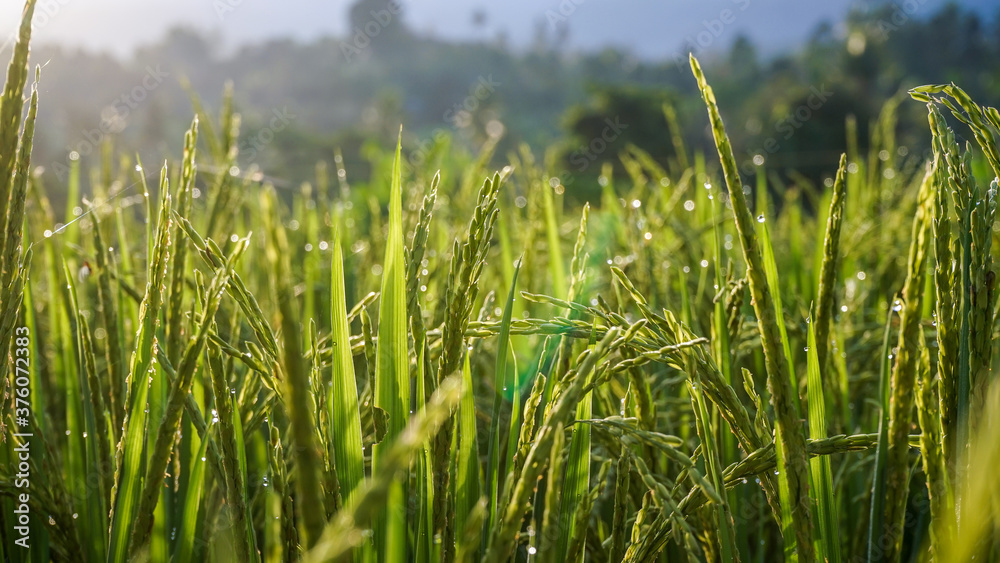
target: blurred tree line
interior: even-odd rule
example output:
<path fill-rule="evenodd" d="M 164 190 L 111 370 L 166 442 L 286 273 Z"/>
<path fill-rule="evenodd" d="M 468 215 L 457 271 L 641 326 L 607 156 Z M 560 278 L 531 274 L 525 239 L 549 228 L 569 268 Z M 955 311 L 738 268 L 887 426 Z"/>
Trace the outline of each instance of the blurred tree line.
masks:
<path fill-rule="evenodd" d="M 497 164 L 524 143 L 563 171 L 569 195 L 594 200 L 601 166 L 608 161 L 621 173 L 619 154 L 633 144 L 667 166 L 678 157 L 663 110 L 676 112 L 677 129 L 690 151 L 711 148 L 711 135 L 684 53 L 665 53 L 661 61 L 642 60 L 614 48 L 595 53 L 567 53 L 565 33 L 540 22 L 529 49 L 510 49 L 503 34 L 465 43 L 447 42 L 412 31 L 406 24 L 404 7 L 395 0 L 360 0 L 350 10 L 351 32 L 345 37 L 331 37 L 304 43 L 291 40 L 269 41 L 220 55 L 219 38 L 177 28 L 156 44 L 139 49 L 130 60 L 54 47 L 35 48 L 33 61 L 45 64 L 34 162 L 46 167 L 46 180 L 55 192 L 74 150 L 87 166 L 97 163 L 100 141 L 112 137 L 117 148 L 152 162 L 180 152 L 182 135 L 193 113 L 189 93 L 196 92 L 209 110 L 217 107 L 226 81 L 232 79 L 243 122 L 240 144 L 242 168 L 253 164 L 290 187 L 311 178 L 317 160 L 333 161 L 334 150 L 342 150 L 349 177 L 365 182 L 380 148 L 394 143 L 399 124 L 405 124 L 404 141 L 413 166 L 424 166 L 430 148 L 445 141 L 474 153 L 486 142 L 496 143 Z M 821 24 L 798 51 L 762 58 L 747 37 L 734 37 L 727 52 L 698 53 L 714 87 L 742 167 L 751 167 L 755 156 L 770 168 L 819 181 L 832 173 L 840 153 L 852 142 L 864 151 L 870 126 L 885 102 L 917 84 L 955 81 L 976 99 L 995 104 L 1000 95 L 1000 12 L 990 19 L 951 4 L 931 14 L 915 1 L 853 10 L 842 24 Z M 926 145 L 926 114 L 920 104 L 903 102 L 897 134 L 900 151 Z M 852 115 L 857 125 L 856 139 L 848 139 L 845 124 Z M 482 22 L 483 13 L 472 13 L 473 21 Z"/>

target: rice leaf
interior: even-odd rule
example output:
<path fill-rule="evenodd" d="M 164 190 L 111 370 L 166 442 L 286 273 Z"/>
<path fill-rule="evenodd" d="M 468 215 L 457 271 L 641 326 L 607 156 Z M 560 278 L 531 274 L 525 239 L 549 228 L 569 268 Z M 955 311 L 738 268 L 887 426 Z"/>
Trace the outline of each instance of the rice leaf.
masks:
<path fill-rule="evenodd" d="M 389 232 L 383 269 L 378 329 L 378 342 L 374 386 L 375 406 L 385 410 L 388 416 L 388 427 L 385 439 L 373 447 L 372 460 L 373 473 L 383 470 L 383 454 L 403 430 L 409 417 L 410 402 L 409 361 L 407 338 L 407 319 L 402 214 L 401 162 L 401 133 L 393 165 L 390 190 Z M 380 561 L 391 562 L 406 560 L 407 511 L 404 499 L 408 498 L 405 483 L 397 481 L 390 486 L 388 502 L 376 528 L 376 539 Z"/>

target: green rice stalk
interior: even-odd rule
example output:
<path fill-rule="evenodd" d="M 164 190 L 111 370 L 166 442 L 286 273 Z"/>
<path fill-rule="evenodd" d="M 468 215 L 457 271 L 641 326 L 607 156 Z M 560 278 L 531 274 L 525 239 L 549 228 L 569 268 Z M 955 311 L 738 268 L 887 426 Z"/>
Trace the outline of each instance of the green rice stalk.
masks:
<path fill-rule="evenodd" d="M 193 560 L 194 544 L 197 533 L 196 529 L 205 483 L 205 471 L 207 450 L 210 439 L 208 435 L 200 439 L 196 450 L 187 467 L 189 472 L 186 491 L 181 515 L 181 523 L 174 557 L 176 561 L 188 561 Z"/>
<path fill-rule="evenodd" d="M 924 286 L 928 245 L 928 232 L 930 223 L 933 170 L 929 168 L 920 189 L 917 211 L 913 221 L 911 245 L 908 260 L 907 275 L 901 295 L 900 329 L 890 382 L 892 395 L 890 406 L 888 453 L 886 468 L 886 501 L 883 534 L 892 541 L 880 541 L 881 545 L 888 546 L 885 555 L 889 561 L 895 561 L 902 547 L 903 534 L 893 531 L 903 529 L 909 482 L 909 447 L 908 438 L 914 404 L 916 368 L 920 356 L 919 341 L 922 293 Z"/>
<path fill-rule="evenodd" d="M 551 485 L 546 487 L 543 518 L 540 524 L 540 531 L 541 539 L 538 551 L 538 560 L 543 561 L 555 560 L 555 552 L 562 534 L 560 528 L 562 493 L 561 483 L 566 456 L 565 447 L 565 432 L 555 432 L 553 439 L 548 466 L 548 473 L 546 482 Z"/>
<path fill-rule="evenodd" d="M 943 553 L 944 546 L 948 545 L 953 541 L 955 529 L 953 498 L 942 449 L 940 418 L 938 413 L 939 401 L 937 390 L 938 381 L 933 378 L 930 362 L 930 352 L 922 342 L 921 347 L 921 355 L 917 366 L 916 399 L 918 418 L 921 430 L 920 446 L 923 471 L 927 478 L 927 487 L 930 500 L 931 520 L 930 532 L 932 553 L 939 555 Z"/>
<path fill-rule="evenodd" d="M 407 426 L 384 451 L 380 468 L 350 499 L 347 504 L 325 528 L 323 534 L 315 546 L 303 555 L 302 563 L 309 563 L 344 560 L 348 554 L 365 540 L 365 531 L 371 524 L 376 515 L 384 510 L 391 490 L 400 473 L 407 469 L 414 454 L 437 432 L 459 402 L 464 391 L 461 378 L 456 376 L 442 381 L 424 408 L 410 420 Z"/>
<path fill-rule="evenodd" d="M 293 558 L 293 554 L 298 554 L 299 538 L 299 532 L 295 523 L 295 510 L 293 504 L 291 491 L 288 486 L 289 481 L 287 471 L 284 452 L 279 429 L 274 425 L 270 425 L 270 443 L 268 449 L 268 457 L 272 486 L 282 502 L 280 520 L 282 525 L 281 534 L 284 540 L 283 549 L 287 561 Z"/>
<path fill-rule="evenodd" d="M 591 429 L 588 424 L 574 426 L 564 475 L 561 481 L 550 481 L 551 486 L 560 488 L 562 497 L 559 527 L 559 543 L 556 560 L 572 562 L 579 562 L 581 557 L 572 558 L 570 544 L 578 533 L 585 533 L 586 521 L 583 530 L 578 530 L 578 511 L 585 510 L 589 513 L 586 500 L 588 496 L 591 472 L 590 468 L 591 458 Z M 589 419 L 592 415 L 593 392 L 588 392 L 579 399 L 576 408 L 576 419 Z"/>
<path fill-rule="evenodd" d="M 462 371 L 463 387 L 468 391 L 462 396 L 458 409 L 456 432 L 455 470 L 454 483 L 454 529 L 458 531 L 465 530 L 471 523 L 473 519 L 472 515 L 480 501 L 480 478 L 479 453 L 476 428 L 476 417 L 470 359 L 470 354 L 466 352 Z M 459 552 L 465 551 L 475 553 L 480 545 L 468 546 L 460 541 L 456 541 Z"/>
<path fill-rule="evenodd" d="M 521 426 L 515 453 L 510 464 L 511 468 L 507 471 L 507 477 L 505 481 L 503 498 L 505 507 L 509 497 L 512 485 L 523 469 L 524 460 L 528 454 L 536 433 L 536 417 L 546 384 L 546 377 L 539 372 L 536 377 L 530 393 L 525 403 L 524 412 L 524 420 Z"/>
<path fill-rule="evenodd" d="M 774 301 L 767 281 L 754 227 L 754 219 L 746 203 L 735 159 L 716 104 L 714 95 L 704 76 L 696 59 L 692 55 L 691 64 L 708 109 L 731 200 L 742 249 L 748 266 L 747 273 L 768 373 L 768 384 L 777 423 L 778 438 L 781 443 L 785 469 L 779 476 L 779 481 L 785 482 L 790 496 L 785 503 L 790 503 L 799 560 L 805 563 L 811 563 L 814 557 L 812 542 L 812 527 L 806 457 L 804 448 L 805 442 L 796 407 L 797 391 L 791 385 L 787 360 L 784 355 Z"/>
<path fill-rule="evenodd" d="M 891 333 L 893 322 L 893 313 L 891 309 L 887 311 L 881 351 L 879 358 L 879 421 L 876 452 L 872 479 L 867 540 L 867 556 L 869 560 L 877 560 L 882 548 L 878 542 L 883 539 L 887 478 L 886 465 L 888 460 L 890 403 L 891 392 L 890 381 L 890 363 L 892 354 Z"/>
<path fill-rule="evenodd" d="M 567 548 L 566 561 L 584 561 L 585 551 L 590 525 L 590 520 L 594 505 L 601 492 L 611 466 L 611 460 L 606 460 L 601 466 L 596 480 L 596 484 L 581 500 L 576 510 L 574 517 L 573 534 Z"/>
<path fill-rule="evenodd" d="M 723 471 L 718 451 L 709 421 L 708 411 L 697 379 L 688 379 L 688 389 L 692 404 L 698 436 L 705 459 L 708 473 L 715 491 L 724 491 Z M 732 514 L 725 496 L 716 493 L 717 498 L 715 516 L 717 527 L 715 534 L 720 545 L 718 555 L 723 561 L 740 561 L 739 553 L 736 549 L 736 539 Z"/>
<path fill-rule="evenodd" d="M 296 486 L 296 513 L 302 529 L 301 534 L 303 546 L 310 547 L 318 540 L 323 528 L 325 511 L 316 509 L 313 504 L 324 497 L 321 491 L 321 466 L 310 404 L 309 368 L 303 364 L 301 333 L 297 303 L 288 273 L 292 272 L 288 240 L 278 212 L 276 196 L 272 189 L 262 192 L 260 206 L 268 231 L 266 254 L 268 259 L 271 284 L 275 291 L 281 325 L 283 344 L 284 397 L 291 424 L 291 436 L 294 446 L 297 473 Z"/>
<path fill-rule="evenodd" d="M 964 500 L 961 507 L 962 512 L 956 540 L 943 550 L 942 561 L 972 561 L 995 560 L 995 552 L 990 554 L 991 543 L 997 536 L 997 504 L 1000 499 L 1000 488 L 995 477 L 997 467 L 1000 462 L 1000 415 L 1000 383 L 994 381 L 989 390 L 985 408 L 988 415 L 982 420 L 970 449 L 969 464 L 966 481 L 957 485 L 964 489 L 960 495 Z"/>
<path fill-rule="evenodd" d="M 482 497 L 475 505 L 468 518 L 468 522 L 465 528 L 461 541 L 457 542 L 458 547 L 455 559 L 457 563 L 471 563 L 476 561 L 475 555 L 480 543 L 480 537 L 483 532 L 483 527 L 486 515 L 486 498 Z"/>
<path fill-rule="evenodd" d="M 689 163 L 686 150 L 684 145 L 681 126 L 680 128 L 675 110 L 672 104 L 666 101 L 663 105 L 663 111 L 671 133 L 671 139 L 678 165 L 678 170 L 683 171 L 689 169 Z"/>
<path fill-rule="evenodd" d="M 111 444 L 112 438 L 108 427 L 109 421 L 106 412 L 103 397 L 104 393 L 99 379 L 94 351 L 88 323 L 83 315 L 78 315 L 77 319 L 82 347 L 84 363 L 84 370 L 87 375 L 92 414 L 94 422 L 94 440 L 96 444 L 96 472 L 100 479 L 99 485 L 101 512 L 97 517 L 103 519 L 107 508 L 105 504 L 113 486 L 113 463 L 111 453 Z"/>
<path fill-rule="evenodd" d="M 164 165 L 160 179 L 160 211 L 153 248 L 149 264 L 145 294 L 140 309 L 140 320 L 130 364 L 129 375 L 126 381 L 126 395 L 124 404 L 128 408 L 116 452 L 115 487 L 111 493 L 112 504 L 109 553 L 109 558 L 116 561 L 126 560 L 128 552 L 128 545 L 143 483 L 142 464 L 144 457 L 144 440 L 146 432 L 147 395 L 152 364 L 155 360 L 157 344 L 155 330 L 163 298 L 162 292 L 167 264 L 172 244 L 169 188 L 167 184 L 167 170 Z"/>
<path fill-rule="evenodd" d="M 113 428 L 115 432 L 115 439 L 123 414 L 123 386 L 125 378 L 123 373 L 125 362 L 122 341 L 119 337 L 120 331 L 120 320 L 117 305 L 117 294 L 111 291 L 111 270 L 114 266 L 109 259 L 109 250 L 103 239 L 99 211 L 94 210 L 91 214 L 93 221 L 94 242 L 97 272 L 98 300 L 101 316 L 107 337 L 105 341 L 105 360 L 107 367 L 108 403 Z"/>
<path fill-rule="evenodd" d="M 415 540 L 415 559 L 417 563 L 428 563 L 432 561 L 442 561 L 442 556 L 440 542 L 434 542 L 433 523 L 433 508 L 434 504 L 433 491 L 434 484 L 432 470 L 433 462 L 429 439 L 425 440 L 417 457 L 416 464 L 417 494 L 417 513 L 418 521 Z M 417 403 L 417 408 L 423 408 L 426 395 L 425 390 L 426 379 L 424 372 L 425 363 L 424 356 L 427 352 L 426 342 L 422 339 L 414 343 L 418 351 L 415 371 Z"/>
<path fill-rule="evenodd" d="M 593 350 L 589 350 L 582 354 L 576 371 L 543 422 L 536 440 L 525 461 L 525 468 L 514 487 L 510 502 L 501 518 L 491 532 L 491 538 L 483 560 L 490 563 L 498 563 L 511 555 L 524 512 L 528 509 L 529 497 L 536 484 L 537 479 L 545 468 L 544 460 L 549 456 L 555 434 L 563 431 L 564 426 L 580 400 L 584 386 L 596 367 L 600 359 L 623 343 L 618 340 L 620 330 L 616 327 L 609 330 Z"/>
<path fill-rule="evenodd" d="M 242 512 L 236 512 L 237 507 L 230 508 L 231 514 L 230 519 L 234 524 L 230 529 L 229 534 L 232 538 L 233 543 L 244 541 L 248 544 L 248 549 L 250 557 L 247 561 L 260 561 L 260 555 L 256 547 L 256 537 L 248 502 Z M 236 398 L 231 394 L 229 399 L 233 402 L 232 415 L 233 435 L 235 439 L 237 463 L 233 465 L 238 471 L 238 478 L 243 488 L 239 493 L 245 498 L 249 498 L 249 492 L 247 487 L 248 479 L 248 466 L 241 413 L 237 407 Z"/>
<path fill-rule="evenodd" d="M 238 140 L 241 122 L 240 116 L 233 111 L 233 84 L 228 80 L 224 87 L 223 99 L 220 119 L 222 140 L 219 147 L 215 150 L 214 155 L 220 166 L 209 192 L 209 213 L 205 231 L 209 237 L 223 239 L 232 222 L 232 214 L 229 210 L 238 208 L 239 195 L 235 185 L 237 178 L 230 173 L 236 165 L 239 152 Z M 208 135 L 210 145 L 213 136 Z M 207 118 L 205 123 L 211 123 Z"/>
<path fill-rule="evenodd" d="M 567 295 L 566 279 L 560 242 L 559 227 L 556 217 L 556 210 L 553 192 L 553 188 L 547 185 L 540 185 L 540 190 L 543 194 L 543 198 L 545 210 L 545 221 L 548 247 L 549 265 L 549 273 L 554 293 L 561 296 Z"/>
<path fill-rule="evenodd" d="M 629 448 L 622 445 L 620 449 L 621 453 L 616 463 L 615 470 L 616 477 L 614 503 L 609 549 L 609 561 L 620 561 L 624 555 L 626 544 L 626 523 L 629 497 L 630 471 L 631 464 Z"/>
<path fill-rule="evenodd" d="M 142 493 L 132 533 L 131 554 L 138 554 L 145 546 L 152 528 L 153 512 L 156 507 L 168 464 L 172 447 L 176 437 L 185 400 L 190 392 L 195 372 L 207 341 L 209 331 L 221 304 L 221 299 L 234 265 L 249 246 L 249 241 L 245 239 L 233 249 L 223 268 L 216 272 L 207 290 L 196 333 L 190 338 L 177 371 L 177 378 L 171 383 L 168 402 L 162 419 L 158 424 L 147 465 Z M 226 399 L 217 399 L 217 403 Z"/>
<path fill-rule="evenodd" d="M 63 351 L 68 369 L 65 374 L 64 389 L 67 398 L 65 410 L 67 435 L 65 469 L 74 513 L 84 515 L 85 519 L 76 526 L 83 539 L 83 555 L 88 559 L 105 558 L 106 539 L 102 530 L 94 529 L 107 523 L 101 521 L 100 512 L 105 509 L 100 488 L 100 477 L 97 473 L 99 456 L 94 440 L 86 440 L 90 436 L 98 436 L 90 401 L 77 399 L 90 394 L 86 369 L 87 359 L 79 324 L 77 323 L 79 306 L 76 296 L 76 287 L 67 264 L 63 261 L 63 302 L 67 311 L 62 316 L 60 340 L 73 343 Z M 89 483 L 96 484 L 96 494 L 88 494 Z"/>

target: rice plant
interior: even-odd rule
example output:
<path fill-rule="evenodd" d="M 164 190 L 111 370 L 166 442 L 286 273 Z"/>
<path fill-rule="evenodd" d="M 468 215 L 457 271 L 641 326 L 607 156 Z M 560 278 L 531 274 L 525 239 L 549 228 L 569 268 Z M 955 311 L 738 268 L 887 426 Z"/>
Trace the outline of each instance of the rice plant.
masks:
<path fill-rule="evenodd" d="M 977 103 L 956 85 L 927 85 L 909 93 L 927 107 L 933 155 L 891 163 L 876 156 L 891 148 L 891 135 L 873 133 L 868 155 L 843 156 L 826 187 L 778 185 L 761 165 L 749 176 L 738 170 L 716 97 L 696 58 L 690 60 L 719 156 L 689 151 L 676 134 L 677 165 L 667 170 L 635 146 L 622 152 L 625 178 L 603 171 L 601 201 L 573 204 L 559 178 L 525 148 L 491 172 L 494 145 L 473 156 L 457 153 L 442 170 L 403 168 L 404 130 L 394 150 L 375 151 L 376 173 L 366 183 L 338 165 L 336 186 L 320 163 L 313 185 L 283 192 L 254 173 L 234 176 L 240 120 L 227 87 L 218 116 L 195 98 L 195 120 L 178 146 L 183 158 L 149 171 L 134 157 L 107 158 L 92 177 L 86 214 L 63 227 L 47 193 L 59 188 L 79 200 L 82 171 L 75 167 L 66 186 L 47 186 L 30 164 L 40 73 L 26 98 L 32 0 L 28 0 L 0 102 L 0 338 L 3 405 L 0 486 L 0 559 L 7 561 L 776 561 L 994 561 L 1000 559 L 1000 489 L 992 472 L 1000 457 L 1000 385 L 995 380 L 997 313 L 993 261 L 1000 150 L 1000 111 Z M 896 103 L 881 114 L 877 130 L 892 132 Z M 664 113 L 675 133 L 677 116 L 669 106 Z"/>

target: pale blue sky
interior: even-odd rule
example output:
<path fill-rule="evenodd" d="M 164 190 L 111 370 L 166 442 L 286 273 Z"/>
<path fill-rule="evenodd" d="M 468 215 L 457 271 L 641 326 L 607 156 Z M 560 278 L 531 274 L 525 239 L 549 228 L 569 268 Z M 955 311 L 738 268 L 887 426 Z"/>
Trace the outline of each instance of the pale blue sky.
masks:
<path fill-rule="evenodd" d="M 724 48 L 740 33 L 747 33 L 766 53 L 797 45 L 823 20 L 838 22 L 851 5 L 873 4 L 856 0 L 526 0 L 491 1 L 403 0 L 406 21 L 412 29 L 441 38 L 470 40 L 480 36 L 492 39 L 503 31 L 512 47 L 522 47 L 530 43 L 539 24 L 554 33 L 555 27 L 550 22 L 564 19 L 570 30 L 569 48 L 592 50 L 611 45 L 626 48 L 643 58 L 658 59 L 674 56 L 683 49 L 685 39 L 710 39 L 707 34 L 720 29 L 716 23 L 727 9 L 733 12 L 718 34 L 711 37 L 709 49 Z M 350 0 L 42 0 L 36 16 L 36 40 L 40 43 L 59 43 L 125 55 L 136 46 L 159 40 L 171 26 L 188 25 L 214 34 L 226 48 L 265 39 L 285 37 L 307 40 L 323 35 L 348 33 L 346 14 Z M 13 33 L 21 10 L 22 0 L 0 0 L 0 46 Z M 918 7 L 917 18 L 936 11 L 947 0 L 907 0 Z M 965 0 L 961 3 L 993 16 L 997 8 L 995 0 Z M 473 13 L 479 10 L 487 16 L 482 29 L 472 25 Z"/>

